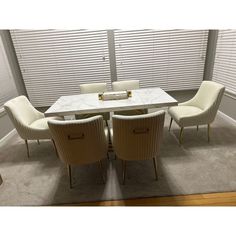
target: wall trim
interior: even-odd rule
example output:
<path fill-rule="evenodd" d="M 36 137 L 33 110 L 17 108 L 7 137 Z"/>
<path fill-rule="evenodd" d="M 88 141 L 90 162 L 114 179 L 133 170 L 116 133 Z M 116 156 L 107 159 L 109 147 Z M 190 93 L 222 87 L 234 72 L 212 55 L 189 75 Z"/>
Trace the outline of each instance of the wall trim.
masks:
<path fill-rule="evenodd" d="M 224 94 L 224 95 L 233 99 L 236 100 L 236 95 L 226 90 Z"/>
<path fill-rule="evenodd" d="M 14 129 L 7 134 L 1 139 L 0 140 L 0 146 L 1 146 L 11 139 L 17 132 L 16 129 Z"/>
<path fill-rule="evenodd" d="M 4 116 L 5 114 L 6 116 L 6 112 L 5 109 L 0 107 L 0 117 Z"/>
<path fill-rule="evenodd" d="M 236 120 L 222 112 L 218 110 L 217 114 L 228 121 L 234 125 L 236 125 Z"/>

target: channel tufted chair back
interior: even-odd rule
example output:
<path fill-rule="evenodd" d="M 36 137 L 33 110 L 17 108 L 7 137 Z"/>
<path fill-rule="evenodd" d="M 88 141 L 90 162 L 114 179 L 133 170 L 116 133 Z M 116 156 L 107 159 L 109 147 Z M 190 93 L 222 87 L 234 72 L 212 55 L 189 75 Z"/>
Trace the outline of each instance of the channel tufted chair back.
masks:
<path fill-rule="evenodd" d="M 70 187 L 72 187 L 71 176 L 71 165 L 80 165 L 89 164 L 97 162 L 101 162 L 102 159 L 106 158 L 108 149 L 108 131 L 106 127 L 104 130 L 104 125 L 102 116 L 98 115 L 90 118 L 78 120 L 60 121 L 49 121 L 48 124 L 58 152 L 59 158 L 65 163 L 66 163 L 69 169 Z"/>
<path fill-rule="evenodd" d="M 127 116 L 115 115 L 112 117 L 113 125 L 113 144 L 114 148 L 117 158 L 123 160 L 123 164 L 125 165 L 125 161 L 138 160 L 144 160 L 153 159 L 154 163 L 156 177 L 157 179 L 156 164 L 156 157 L 159 156 L 162 139 L 165 113 L 164 111 L 160 111 L 152 113 L 142 115 L 132 116 Z M 124 173 L 123 180 L 125 182 L 125 168 L 123 168 Z"/>

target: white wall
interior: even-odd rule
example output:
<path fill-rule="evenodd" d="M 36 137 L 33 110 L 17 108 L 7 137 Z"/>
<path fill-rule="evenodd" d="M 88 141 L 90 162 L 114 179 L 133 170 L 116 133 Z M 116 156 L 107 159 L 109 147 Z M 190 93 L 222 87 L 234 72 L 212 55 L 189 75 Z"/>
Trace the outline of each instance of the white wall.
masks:
<path fill-rule="evenodd" d="M 24 84 L 22 78 L 20 70 L 12 43 L 9 32 L 6 30 L 0 30 L 0 36 L 2 39 L 4 46 L 4 48 L 6 52 L 13 77 L 15 85 L 16 85 L 17 91 L 19 95 L 22 94 L 26 95 L 26 92 Z M 10 120 L 5 112 L 5 111 L 0 113 L 0 140 L 14 128 Z"/>
<path fill-rule="evenodd" d="M 223 112 L 225 114 L 229 116 L 235 120 L 236 120 L 236 97 L 231 96 L 227 94 L 225 94 L 222 99 L 221 104 L 219 110 Z"/>

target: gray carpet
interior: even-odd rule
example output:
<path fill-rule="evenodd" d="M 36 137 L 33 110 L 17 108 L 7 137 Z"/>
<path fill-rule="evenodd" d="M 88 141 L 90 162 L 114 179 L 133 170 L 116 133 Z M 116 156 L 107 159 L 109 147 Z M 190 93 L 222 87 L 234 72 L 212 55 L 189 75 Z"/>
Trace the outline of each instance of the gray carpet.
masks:
<path fill-rule="evenodd" d="M 104 167 L 106 167 L 107 179 L 106 184 L 102 184 L 99 167 L 98 164 L 78 167 L 73 168 L 74 181 L 74 189 L 69 189 L 68 184 L 68 180 L 66 167 L 56 156 L 51 141 L 41 141 L 40 146 L 34 141 L 30 141 L 30 150 L 31 158 L 27 159 L 24 141 L 16 134 L 11 140 L 0 147 L 0 173 L 4 182 L 0 187 L 0 205 L 40 205 L 63 204 L 95 201 L 104 200 L 125 199 L 145 197 L 177 195 L 215 192 L 236 191 L 236 127 L 219 116 L 218 115 L 212 126 L 211 139 L 211 143 L 207 143 L 206 126 L 200 126 L 198 133 L 195 127 L 187 128 L 184 132 L 183 146 L 179 148 L 177 140 L 179 129 L 173 121 L 172 131 L 169 133 L 167 129 L 169 122 L 169 117 L 167 114 L 165 124 L 164 139 L 161 151 L 161 155 L 158 160 L 158 165 L 159 181 L 155 181 L 154 171 L 152 161 L 129 162 L 127 165 L 127 179 L 125 187 L 121 183 L 121 161 L 113 159 L 113 153 L 109 153 L 111 161 L 104 160 Z"/>

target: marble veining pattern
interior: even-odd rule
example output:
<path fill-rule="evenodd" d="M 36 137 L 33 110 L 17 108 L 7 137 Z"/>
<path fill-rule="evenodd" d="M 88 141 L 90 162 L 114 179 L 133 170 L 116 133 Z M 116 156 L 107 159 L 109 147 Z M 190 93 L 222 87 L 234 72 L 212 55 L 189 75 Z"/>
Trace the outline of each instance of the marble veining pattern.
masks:
<path fill-rule="evenodd" d="M 45 112 L 45 116 L 60 115 L 64 115 L 83 114 L 88 113 L 107 112 L 123 110 L 139 109 L 148 108 L 156 108 L 166 106 L 170 106 L 177 105 L 177 101 L 160 88 L 147 88 L 145 89 L 132 90 L 132 97 L 127 99 L 115 100 L 103 101 L 98 99 L 98 93 L 83 94 L 68 96 L 62 96 Z"/>

